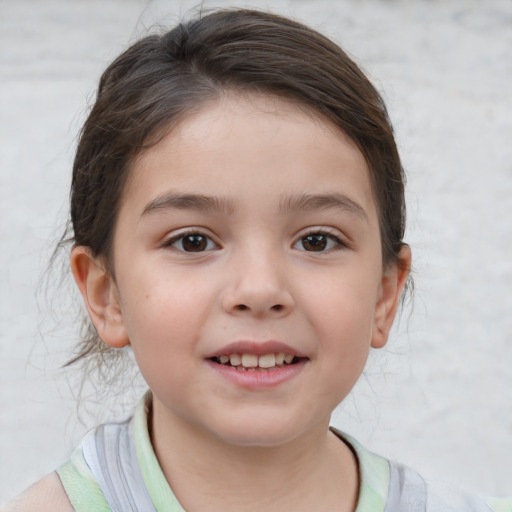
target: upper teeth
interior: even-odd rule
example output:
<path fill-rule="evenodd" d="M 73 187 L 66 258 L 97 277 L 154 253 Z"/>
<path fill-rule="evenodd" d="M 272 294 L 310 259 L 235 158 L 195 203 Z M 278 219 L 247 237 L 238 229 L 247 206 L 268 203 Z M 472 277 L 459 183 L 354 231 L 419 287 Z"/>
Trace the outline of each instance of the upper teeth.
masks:
<path fill-rule="evenodd" d="M 229 362 L 231 366 L 247 368 L 271 368 L 285 363 L 289 364 L 294 360 L 294 355 L 281 352 L 277 353 L 271 353 L 258 356 L 258 355 L 248 353 L 240 354 L 236 353 L 227 355 L 227 354 L 220 355 L 217 359 L 222 364 L 226 364 Z"/>

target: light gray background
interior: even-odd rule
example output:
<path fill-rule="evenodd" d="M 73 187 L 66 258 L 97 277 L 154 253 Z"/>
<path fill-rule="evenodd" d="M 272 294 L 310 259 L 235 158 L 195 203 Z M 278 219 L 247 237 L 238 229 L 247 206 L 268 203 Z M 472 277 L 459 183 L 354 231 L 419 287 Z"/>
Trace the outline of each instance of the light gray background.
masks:
<path fill-rule="evenodd" d="M 373 353 L 365 376 L 333 420 L 377 452 L 410 464 L 430 478 L 438 478 L 487 494 L 512 494 L 512 0 L 430 0 L 283 0 L 272 2 L 219 2 L 205 2 L 206 7 L 244 5 L 266 8 L 306 21 L 341 43 L 363 67 L 386 98 L 408 174 L 409 241 L 413 248 L 416 286 L 413 314 L 404 313 L 398 331 L 386 349 Z M 198 2 L 123 0 L 0 0 L 0 404 L 0 501 L 7 499 L 63 461 L 88 426 L 95 424 L 89 415 L 85 426 L 76 422 L 76 410 L 66 375 L 57 368 L 66 360 L 75 332 L 64 322 L 57 330 L 48 307 L 36 304 L 35 291 L 65 213 L 74 141 L 88 103 L 93 96 L 99 73 L 125 46 L 157 22 L 169 26 Z M 70 299 L 61 292 L 64 310 Z"/>

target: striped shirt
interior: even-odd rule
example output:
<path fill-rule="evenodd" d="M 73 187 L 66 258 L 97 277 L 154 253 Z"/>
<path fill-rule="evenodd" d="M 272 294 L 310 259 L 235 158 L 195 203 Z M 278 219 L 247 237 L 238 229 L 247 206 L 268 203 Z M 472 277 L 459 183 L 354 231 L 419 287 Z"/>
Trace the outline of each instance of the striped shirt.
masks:
<path fill-rule="evenodd" d="M 185 512 L 165 478 L 152 447 L 147 427 L 147 418 L 152 395 L 148 392 L 138 405 L 134 416 L 125 422 L 102 425 L 89 433 L 67 461 L 57 471 L 75 512 Z M 431 487 L 420 475 L 410 468 L 390 461 L 365 449 L 354 439 L 336 430 L 331 429 L 351 447 L 358 460 L 360 485 L 358 504 L 355 512 L 512 512 L 512 499 L 479 498 Z"/>

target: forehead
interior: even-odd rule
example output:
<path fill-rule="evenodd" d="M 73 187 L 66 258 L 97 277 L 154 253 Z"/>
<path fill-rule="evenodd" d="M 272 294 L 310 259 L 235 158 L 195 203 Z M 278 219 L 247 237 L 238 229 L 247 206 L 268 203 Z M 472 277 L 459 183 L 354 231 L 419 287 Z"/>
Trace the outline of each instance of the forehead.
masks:
<path fill-rule="evenodd" d="M 365 159 L 353 141 L 331 122 L 308 109 L 274 96 L 228 94 L 207 103 L 199 110 L 187 116 L 176 125 L 156 144 L 138 155 L 132 164 L 122 203 L 160 195 L 165 189 L 217 195 L 232 195 L 231 199 L 242 202 L 248 191 L 268 197 L 275 194 L 326 193 L 334 186 L 349 190 L 357 202 L 364 204 L 365 209 L 374 210 L 369 173 Z"/>

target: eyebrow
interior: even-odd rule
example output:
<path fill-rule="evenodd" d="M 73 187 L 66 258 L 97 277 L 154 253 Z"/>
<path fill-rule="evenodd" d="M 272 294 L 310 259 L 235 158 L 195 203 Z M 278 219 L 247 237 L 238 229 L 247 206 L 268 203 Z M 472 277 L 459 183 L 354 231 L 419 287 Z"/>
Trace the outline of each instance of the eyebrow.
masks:
<path fill-rule="evenodd" d="M 206 211 L 222 213 L 228 215 L 235 212 L 235 202 L 227 198 L 217 197 L 191 193 L 187 194 L 169 192 L 161 195 L 148 203 L 141 214 L 141 218 L 160 211 L 169 209 Z M 364 209 L 356 202 L 344 194 L 336 193 L 330 194 L 298 194 L 283 198 L 280 202 L 280 211 L 312 211 L 333 208 L 354 214 L 368 223 L 368 217 Z"/>
<path fill-rule="evenodd" d="M 329 193 L 325 194 L 299 194 L 287 197 L 281 201 L 281 210 L 288 211 L 294 211 L 299 210 L 306 211 L 310 211 L 335 208 L 355 215 L 368 223 L 368 217 L 363 207 L 356 202 L 345 195 L 340 193 Z"/>
<path fill-rule="evenodd" d="M 141 218 L 147 215 L 164 210 L 172 209 L 185 210 L 195 210 L 215 212 L 230 214 L 234 212 L 235 206 L 235 202 L 226 198 L 216 197 L 199 194 L 183 194 L 170 192 L 159 196 L 146 205 L 141 215 Z"/>

